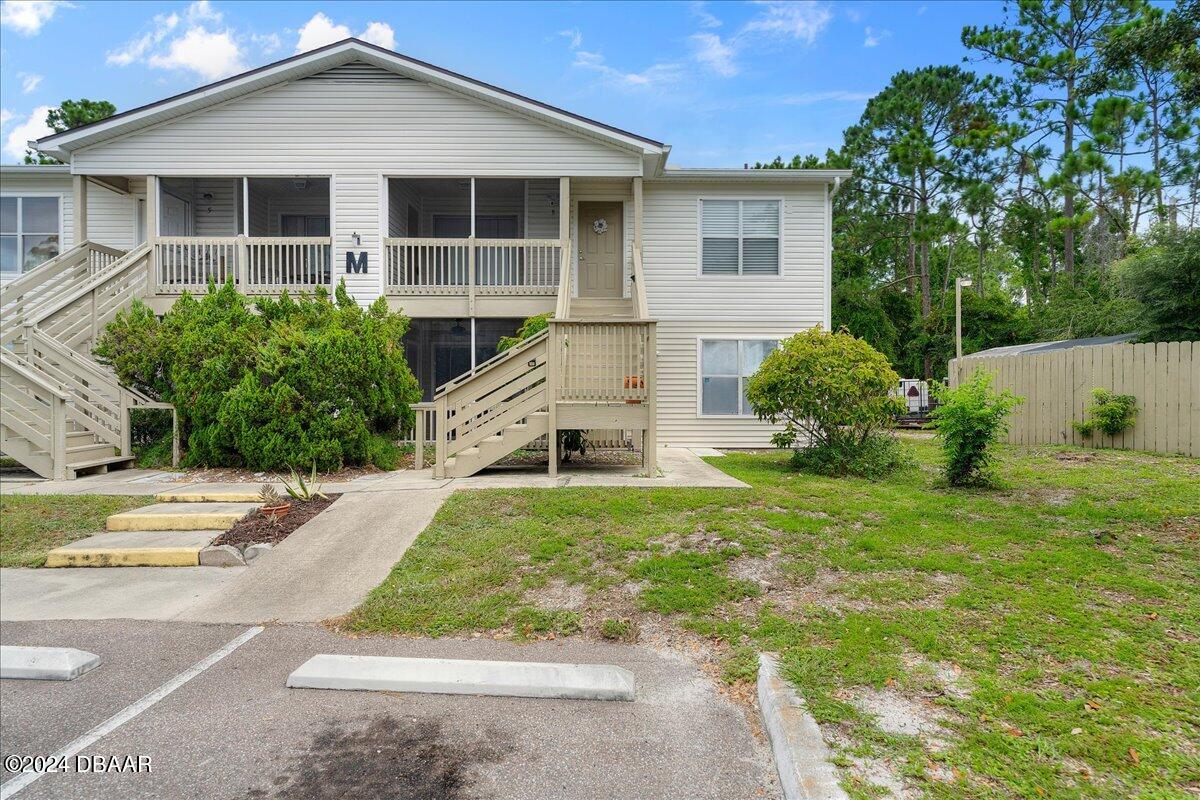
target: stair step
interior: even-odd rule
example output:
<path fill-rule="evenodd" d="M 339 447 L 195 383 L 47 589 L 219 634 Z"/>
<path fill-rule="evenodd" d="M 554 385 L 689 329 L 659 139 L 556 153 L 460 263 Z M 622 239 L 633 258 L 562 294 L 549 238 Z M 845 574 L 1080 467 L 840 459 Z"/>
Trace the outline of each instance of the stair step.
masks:
<path fill-rule="evenodd" d="M 81 474 L 104 473 L 111 469 L 121 469 L 126 467 L 136 460 L 133 455 L 112 455 L 104 457 L 83 461 L 68 464 L 68 472 L 73 472 L 76 478 Z"/>
<path fill-rule="evenodd" d="M 90 443 L 66 447 L 67 464 L 71 465 L 89 462 L 117 455 L 117 450 L 112 444 L 94 441 Z"/>
<path fill-rule="evenodd" d="M 199 566 L 199 552 L 209 546 L 223 531 L 217 530 L 181 531 L 171 530 L 148 530 L 100 533 L 52 550 L 48 554 L 45 566 L 49 568 L 66 567 Z"/>
<path fill-rule="evenodd" d="M 227 530 L 258 507 L 258 503 L 208 502 L 191 503 L 160 503 L 108 516 L 105 527 L 109 531 L 138 531 L 142 530 L 165 531 Z"/>

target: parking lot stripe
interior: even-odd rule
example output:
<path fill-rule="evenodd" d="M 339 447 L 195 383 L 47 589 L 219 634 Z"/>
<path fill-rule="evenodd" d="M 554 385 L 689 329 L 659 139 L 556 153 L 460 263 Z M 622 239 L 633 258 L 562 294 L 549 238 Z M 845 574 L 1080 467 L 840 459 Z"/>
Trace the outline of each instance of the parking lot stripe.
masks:
<path fill-rule="evenodd" d="M 143 697 L 123 709 L 82 736 L 74 740 L 52 755 L 47 761 L 53 762 L 72 758 L 127 722 L 133 719 L 220 661 L 263 631 L 263 627 L 257 626 L 248 629 L 236 638 Z M 31 771 L 22 773 L 0 785 L 0 800 L 8 800 L 46 773 Z"/>

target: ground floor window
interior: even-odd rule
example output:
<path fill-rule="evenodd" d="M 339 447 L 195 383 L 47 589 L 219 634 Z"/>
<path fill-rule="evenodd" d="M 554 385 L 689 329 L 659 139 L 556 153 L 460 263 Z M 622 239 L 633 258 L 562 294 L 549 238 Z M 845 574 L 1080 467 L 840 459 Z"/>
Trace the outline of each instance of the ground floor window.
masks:
<path fill-rule="evenodd" d="M 0 271 L 6 280 L 29 270 L 60 254 L 61 219 L 59 206 L 60 198 L 56 196 L 8 196 L 0 198 Z"/>
<path fill-rule="evenodd" d="M 700 343 L 701 414 L 707 416 L 754 415 L 746 398 L 746 386 L 748 378 L 754 374 L 766 356 L 778 346 L 778 340 L 756 339 L 702 339 Z"/>
<path fill-rule="evenodd" d="M 494 356 L 500 338 L 514 335 L 523 322 L 521 318 L 469 318 L 416 318 L 411 321 L 410 328 L 404 339 L 405 356 L 420 385 L 425 402 L 431 400 L 437 387 L 466 372 Z"/>

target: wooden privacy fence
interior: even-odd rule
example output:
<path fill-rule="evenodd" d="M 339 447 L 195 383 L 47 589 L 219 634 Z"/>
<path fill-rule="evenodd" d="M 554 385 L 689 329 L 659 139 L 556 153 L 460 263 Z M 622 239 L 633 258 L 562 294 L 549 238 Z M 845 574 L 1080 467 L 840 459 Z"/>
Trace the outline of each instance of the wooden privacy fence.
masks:
<path fill-rule="evenodd" d="M 1200 342 L 1171 342 L 1148 344 L 1118 344 L 1081 347 L 1044 352 L 990 357 L 967 357 L 950 361 L 949 380 L 953 387 L 980 368 L 996 374 L 995 389 L 1008 389 L 1025 400 L 1011 416 L 1008 442 L 1018 444 L 1073 444 L 1082 446 L 1181 453 L 1200 457 Z M 1098 431 L 1085 438 L 1074 429 L 1072 421 L 1083 421 L 1095 387 L 1135 397 L 1138 410 L 1136 425 L 1113 438 Z"/>

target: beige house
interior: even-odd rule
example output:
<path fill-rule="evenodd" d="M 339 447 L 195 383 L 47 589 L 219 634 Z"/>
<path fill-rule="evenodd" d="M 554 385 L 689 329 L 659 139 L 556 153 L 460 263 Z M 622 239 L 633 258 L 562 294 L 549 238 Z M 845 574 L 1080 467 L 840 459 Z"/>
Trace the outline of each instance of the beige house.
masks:
<path fill-rule="evenodd" d="M 743 396 L 745 379 L 781 337 L 830 320 L 830 201 L 847 171 L 682 169 L 667 164 L 671 147 L 357 40 L 347 40 L 36 142 L 37 148 L 69 167 L 5 167 L 0 172 L 3 213 L 3 450 L 41 473 L 66 475 L 119 463 L 128 453 L 127 409 L 147 401 L 121 388 L 87 356 L 97 331 L 136 296 L 163 312 L 180 296 L 232 278 L 247 295 L 302 291 L 342 281 L 362 304 L 383 296 L 414 319 L 406 351 L 426 396 L 420 420 L 436 445 L 438 474 L 465 475 L 556 429 L 623 431 L 643 447 L 650 468 L 658 446 L 758 447 L 768 445 L 772 428 L 751 415 Z M 496 343 L 530 315 L 554 312 L 552 330 L 497 358 Z"/>

